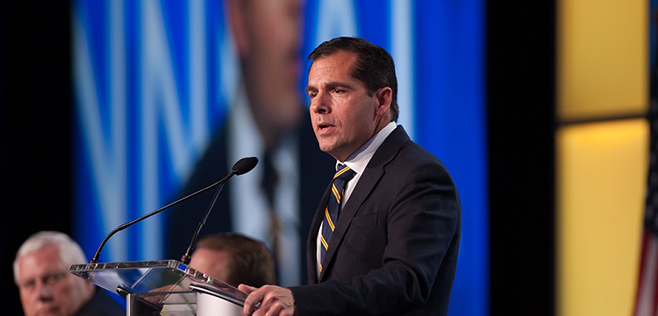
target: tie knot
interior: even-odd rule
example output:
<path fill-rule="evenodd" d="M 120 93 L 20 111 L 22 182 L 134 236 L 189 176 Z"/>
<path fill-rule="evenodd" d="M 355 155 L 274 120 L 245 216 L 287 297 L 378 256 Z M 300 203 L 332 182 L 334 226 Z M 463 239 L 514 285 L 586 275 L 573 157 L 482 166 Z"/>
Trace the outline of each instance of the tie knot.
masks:
<path fill-rule="evenodd" d="M 356 173 L 356 172 L 351 169 L 346 165 L 340 164 L 342 165 L 339 165 L 338 169 L 334 176 L 334 180 L 338 179 L 346 182 L 352 179 Z"/>

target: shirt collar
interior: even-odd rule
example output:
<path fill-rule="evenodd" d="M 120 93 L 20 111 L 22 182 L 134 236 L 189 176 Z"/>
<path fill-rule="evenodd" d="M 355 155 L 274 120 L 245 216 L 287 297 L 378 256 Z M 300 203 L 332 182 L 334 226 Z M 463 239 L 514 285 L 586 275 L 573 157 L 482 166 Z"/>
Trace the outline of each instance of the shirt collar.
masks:
<path fill-rule="evenodd" d="M 358 174 L 362 174 L 376 151 L 397 126 L 395 122 L 389 122 L 386 126 L 373 137 L 364 144 L 345 160 L 342 164 L 345 164 Z M 336 165 L 336 169 L 341 162 L 337 160 Z"/>

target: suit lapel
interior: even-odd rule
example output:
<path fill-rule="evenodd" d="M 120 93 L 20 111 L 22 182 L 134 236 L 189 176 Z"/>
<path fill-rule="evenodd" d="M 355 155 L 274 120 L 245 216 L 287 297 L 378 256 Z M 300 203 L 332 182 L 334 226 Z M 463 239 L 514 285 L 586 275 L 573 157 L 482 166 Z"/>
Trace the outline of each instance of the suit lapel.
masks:
<path fill-rule="evenodd" d="M 342 242 L 343 238 L 356 214 L 378 183 L 385 172 L 385 167 L 394 157 L 402 146 L 409 138 L 404 130 L 402 126 L 398 126 L 386 139 L 377 150 L 368 164 L 352 193 L 349 199 L 340 211 L 338 222 L 330 240 L 324 264 L 325 268 L 319 277 L 319 281 L 322 281 L 326 272 L 331 264 L 334 255 Z M 311 233 L 316 236 L 312 239 L 314 244 L 317 237 L 317 233 L 328 197 L 329 192 L 327 188 L 314 219 L 312 227 L 317 228 Z"/>

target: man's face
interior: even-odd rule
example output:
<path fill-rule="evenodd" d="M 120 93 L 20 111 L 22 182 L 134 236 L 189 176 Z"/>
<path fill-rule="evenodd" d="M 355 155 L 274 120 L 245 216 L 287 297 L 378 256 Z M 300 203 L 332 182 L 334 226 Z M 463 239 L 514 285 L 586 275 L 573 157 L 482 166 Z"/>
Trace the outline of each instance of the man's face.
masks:
<path fill-rule="evenodd" d="M 219 250 L 215 250 L 204 248 L 198 248 L 193 254 L 189 266 L 210 276 L 215 279 L 229 283 L 232 280 L 229 280 L 230 273 L 229 266 L 229 256 L 227 252 Z"/>
<path fill-rule="evenodd" d="M 379 91 L 371 96 L 361 81 L 351 76 L 350 72 L 357 57 L 355 53 L 341 51 L 332 55 L 320 58 L 314 61 L 309 72 L 309 83 L 306 90 L 311 100 L 310 113 L 313 128 L 321 150 L 328 153 L 340 161 L 344 161 L 354 152 L 373 136 L 387 123 L 385 116 L 388 106 L 381 103 L 378 97 Z"/>
<path fill-rule="evenodd" d="M 298 92 L 301 68 L 300 53 L 302 13 L 303 5 L 301 0 L 269 0 L 267 1 L 249 1 L 244 4 L 246 21 L 245 29 L 248 45 L 242 57 L 245 76 L 245 81 L 248 97 L 253 107 L 254 115 L 261 118 L 257 123 L 267 126 L 261 128 L 264 132 L 284 130 L 296 125 L 301 117 L 303 107 Z"/>
<path fill-rule="evenodd" d="M 19 259 L 18 263 L 19 267 L 18 284 L 22 306 L 26 316 L 37 316 L 48 315 L 69 316 L 74 315 L 93 294 L 93 285 L 69 273 L 69 266 L 62 262 L 59 255 L 58 246 L 54 245 L 47 245 Z"/>

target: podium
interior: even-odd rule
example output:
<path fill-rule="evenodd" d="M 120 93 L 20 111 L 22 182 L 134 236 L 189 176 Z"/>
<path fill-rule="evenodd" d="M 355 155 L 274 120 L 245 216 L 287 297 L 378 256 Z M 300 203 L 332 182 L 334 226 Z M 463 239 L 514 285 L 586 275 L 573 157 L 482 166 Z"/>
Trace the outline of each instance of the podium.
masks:
<path fill-rule="evenodd" d="M 72 265 L 70 269 L 71 273 L 109 291 L 114 292 L 126 298 L 126 312 L 128 316 L 150 316 L 154 315 L 175 316 L 184 316 L 191 315 L 206 316 L 241 315 L 244 302 L 247 294 L 224 282 L 215 279 L 176 260 L 96 263 Z"/>

